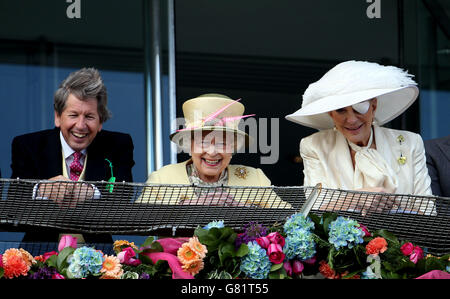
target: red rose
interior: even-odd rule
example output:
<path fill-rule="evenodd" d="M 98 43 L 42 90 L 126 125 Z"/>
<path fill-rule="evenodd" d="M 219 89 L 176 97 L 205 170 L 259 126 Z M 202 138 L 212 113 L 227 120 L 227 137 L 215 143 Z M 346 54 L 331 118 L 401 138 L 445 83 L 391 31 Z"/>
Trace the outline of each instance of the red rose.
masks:
<path fill-rule="evenodd" d="M 402 245 L 400 249 L 402 253 L 406 256 L 409 256 L 413 251 L 414 247 L 412 243 L 409 242 Z"/>
<path fill-rule="evenodd" d="M 282 263 L 285 257 L 285 254 L 283 253 L 282 246 L 279 244 L 273 244 L 273 243 L 269 245 L 267 252 L 270 261 L 275 264 L 279 264 Z"/>
<path fill-rule="evenodd" d="M 271 242 L 270 241 L 267 237 L 261 237 L 256 239 L 257 242 L 262 248 L 267 249 L 269 246 Z"/>
<path fill-rule="evenodd" d="M 269 234 L 268 233 L 267 237 L 270 241 L 271 243 L 280 244 L 282 248 L 285 244 L 285 240 L 283 236 L 279 233 L 277 232 L 273 232 Z"/>

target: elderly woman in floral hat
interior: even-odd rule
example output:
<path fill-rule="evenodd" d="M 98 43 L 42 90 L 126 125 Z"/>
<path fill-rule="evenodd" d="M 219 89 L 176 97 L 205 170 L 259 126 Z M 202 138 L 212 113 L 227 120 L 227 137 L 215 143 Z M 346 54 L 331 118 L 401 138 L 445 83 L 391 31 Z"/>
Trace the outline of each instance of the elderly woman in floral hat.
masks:
<path fill-rule="evenodd" d="M 321 131 L 302 139 L 300 143 L 300 152 L 304 166 L 304 186 L 313 186 L 319 183 L 325 188 L 365 191 L 371 192 L 419 195 L 431 195 L 431 181 L 427 170 L 423 140 L 420 135 L 408 131 L 389 129 L 382 126 L 404 112 L 417 98 L 419 91 L 410 74 L 399 68 L 362 61 L 346 61 L 335 66 L 319 80 L 309 85 L 304 94 L 301 109 L 285 117 L 289 120 Z M 338 209 L 367 212 L 372 211 L 389 211 L 396 208 L 412 212 L 431 213 L 435 207 L 433 201 L 428 199 L 400 207 L 394 196 L 374 196 L 366 202 L 358 202 L 348 197 L 327 201 L 319 208 L 324 209 Z"/>
<path fill-rule="evenodd" d="M 263 187 L 271 187 L 271 182 L 261 169 L 242 165 L 234 165 L 230 164 L 233 154 L 242 148 L 248 146 L 252 141 L 249 135 L 238 129 L 238 124 L 241 119 L 252 115 L 243 115 L 244 105 L 223 95 L 217 94 L 206 94 L 186 101 L 182 107 L 186 123 L 184 129 L 177 131 L 170 135 L 171 140 L 191 156 L 189 160 L 176 164 L 167 165 L 149 175 L 146 184 L 157 184 L 194 185 L 200 187 L 218 187 L 214 188 L 197 188 L 175 187 L 146 187 L 138 202 L 143 203 L 184 204 L 195 204 L 233 206 L 256 206 L 268 208 L 291 208 L 290 204 L 281 200 L 270 188 L 244 188 L 240 189 L 222 188 L 228 186 Z"/>

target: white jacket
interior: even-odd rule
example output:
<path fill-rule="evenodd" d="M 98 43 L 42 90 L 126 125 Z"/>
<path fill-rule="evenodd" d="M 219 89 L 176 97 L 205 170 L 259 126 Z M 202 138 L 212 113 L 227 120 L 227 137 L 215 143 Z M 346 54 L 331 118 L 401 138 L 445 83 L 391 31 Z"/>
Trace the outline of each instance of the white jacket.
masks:
<path fill-rule="evenodd" d="M 389 193 L 432 196 L 431 185 L 431 180 L 428 172 L 423 141 L 420 135 L 407 131 L 397 130 L 385 128 L 374 125 L 374 138 L 377 150 L 371 150 L 374 155 L 367 157 L 359 166 L 360 172 L 356 161 L 354 170 L 353 166 L 349 146 L 345 137 L 337 130 L 332 129 L 320 131 L 302 139 L 300 143 L 300 152 L 304 166 L 304 186 L 314 186 L 320 182 L 324 188 L 351 190 L 367 187 L 384 187 L 388 189 Z M 398 159 L 402 156 L 406 158 L 405 163 L 401 164 Z"/>

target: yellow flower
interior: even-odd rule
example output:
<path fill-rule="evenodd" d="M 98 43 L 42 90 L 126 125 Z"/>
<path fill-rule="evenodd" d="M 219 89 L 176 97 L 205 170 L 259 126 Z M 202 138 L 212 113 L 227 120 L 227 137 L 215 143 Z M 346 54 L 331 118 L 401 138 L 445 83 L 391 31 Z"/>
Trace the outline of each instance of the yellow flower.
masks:
<path fill-rule="evenodd" d="M 137 246 L 133 243 L 135 242 L 131 242 L 124 240 L 118 240 L 114 242 L 113 246 L 113 250 L 116 252 L 121 252 L 122 250 L 123 249 L 127 247 L 131 247 L 136 250 L 138 250 Z"/>
<path fill-rule="evenodd" d="M 191 238 L 190 238 L 188 243 L 191 249 L 202 259 L 205 257 L 207 252 L 208 252 L 206 246 L 200 243 L 197 237 L 193 237 Z"/>

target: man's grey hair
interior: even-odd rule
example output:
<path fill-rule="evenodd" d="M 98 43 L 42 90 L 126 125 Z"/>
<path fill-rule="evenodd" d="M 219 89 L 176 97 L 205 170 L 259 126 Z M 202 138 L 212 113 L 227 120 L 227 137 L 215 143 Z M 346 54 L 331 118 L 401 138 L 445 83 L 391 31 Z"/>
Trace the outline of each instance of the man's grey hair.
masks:
<path fill-rule="evenodd" d="M 97 107 L 101 124 L 111 118 L 111 113 L 107 107 L 107 93 L 105 85 L 103 83 L 102 79 L 98 70 L 94 68 L 83 68 L 70 74 L 61 84 L 54 96 L 54 109 L 58 115 L 61 115 L 65 108 L 69 94 L 73 94 L 79 99 L 84 101 L 93 98 L 97 99 Z"/>

